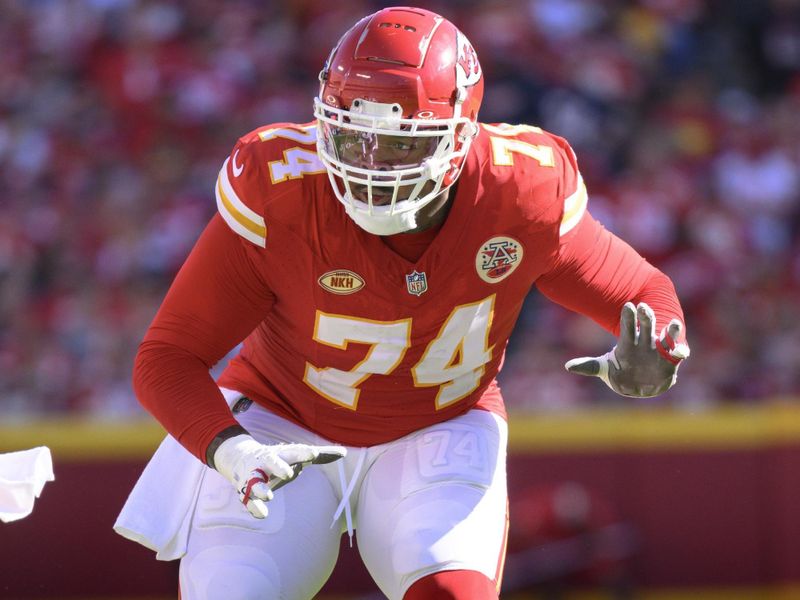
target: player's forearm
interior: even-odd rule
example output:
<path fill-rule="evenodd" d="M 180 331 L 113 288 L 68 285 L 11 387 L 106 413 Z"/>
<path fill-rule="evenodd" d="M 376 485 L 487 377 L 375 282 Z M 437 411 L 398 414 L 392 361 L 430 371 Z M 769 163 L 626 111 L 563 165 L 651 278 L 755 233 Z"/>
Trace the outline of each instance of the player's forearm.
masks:
<path fill-rule="evenodd" d="M 241 432 L 235 429 L 238 425 L 218 388 L 209 373 L 208 368 L 201 360 L 182 348 L 159 341 L 147 340 L 141 344 L 135 361 L 133 375 L 133 386 L 139 401 L 162 425 L 167 431 L 200 460 L 207 463 L 207 450 L 218 435 L 225 430 Z"/>
<path fill-rule="evenodd" d="M 673 285 L 669 278 L 645 260 L 628 244 L 608 231 L 587 213 L 568 243 L 562 246 L 556 266 L 537 281 L 537 286 L 543 294 L 553 301 L 574 311 L 588 316 L 615 335 L 619 335 L 619 316 L 622 306 L 627 302 L 647 302 L 655 312 L 659 330 L 673 318 L 683 319 L 682 311 Z"/>

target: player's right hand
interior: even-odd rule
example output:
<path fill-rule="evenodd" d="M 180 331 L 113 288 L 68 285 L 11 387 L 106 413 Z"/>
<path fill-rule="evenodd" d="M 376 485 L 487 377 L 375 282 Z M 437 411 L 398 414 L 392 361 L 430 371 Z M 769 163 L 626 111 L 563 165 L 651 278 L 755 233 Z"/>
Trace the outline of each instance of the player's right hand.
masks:
<path fill-rule="evenodd" d="M 636 305 L 628 301 L 622 308 L 620 320 L 620 334 L 617 345 L 610 352 L 598 357 L 583 357 L 569 360 L 564 367 L 570 372 L 582 375 L 598 377 L 617 393 L 625 396 L 642 398 L 655 396 L 669 389 L 676 382 L 678 366 L 690 355 L 689 347 L 682 340 L 683 323 L 675 318 L 663 329 L 660 336 L 656 336 L 656 318 L 652 309 L 644 301 Z"/>
<path fill-rule="evenodd" d="M 217 471 L 230 481 L 238 492 L 240 499 L 252 516 L 264 519 L 268 513 L 267 502 L 273 498 L 273 491 L 296 478 L 305 466 L 312 464 L 323 464 L 332 462 L 346 456 L 346 449 L 341 446 L 314 446 L 302 444 L 281 444 L 269 445 L 260 443 L 247 433 L 230 438 L 221 443 L 214 454 L 214 464 Z"/>

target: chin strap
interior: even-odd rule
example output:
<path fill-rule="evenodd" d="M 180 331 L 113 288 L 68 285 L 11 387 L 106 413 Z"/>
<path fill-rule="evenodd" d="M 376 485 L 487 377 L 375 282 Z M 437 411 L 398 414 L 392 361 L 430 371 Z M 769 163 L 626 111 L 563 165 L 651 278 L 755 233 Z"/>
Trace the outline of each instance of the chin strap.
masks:
<path fill-rule="evenodd" d="M 365 215 L 349 203 L 345 205 L 348 216 L 360 227 L 369 233 L 381 236 L 392 235 L 409 231 L 417 228 L 417 213 L 413 212 L 408 212 L 391 215 L 382 216 L 374 215 Z"/>

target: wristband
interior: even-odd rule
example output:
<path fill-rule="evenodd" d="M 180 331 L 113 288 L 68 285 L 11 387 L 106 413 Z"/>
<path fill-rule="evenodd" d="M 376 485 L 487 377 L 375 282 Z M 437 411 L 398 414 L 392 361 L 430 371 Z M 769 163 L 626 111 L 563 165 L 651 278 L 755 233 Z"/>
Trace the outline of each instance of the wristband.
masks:
<path fill-rule="evenodd" d="M 211 442 L 207 448 L 205 453 L 206 463 L 209 467 L 216 470 L 216 466 L 214 462 L 214 456 L 216 451 L 223 442 L 229 438 L 244 434 L 249 435 L 248 431 L 240 425 L 236 424 L 228 427 L 219 432 Z"/>

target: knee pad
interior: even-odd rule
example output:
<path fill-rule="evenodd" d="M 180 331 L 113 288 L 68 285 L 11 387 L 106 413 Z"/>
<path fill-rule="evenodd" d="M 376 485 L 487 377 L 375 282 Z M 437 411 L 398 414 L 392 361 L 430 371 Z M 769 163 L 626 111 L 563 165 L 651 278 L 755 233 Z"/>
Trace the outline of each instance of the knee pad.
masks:
<path fill-rule="evenodd" d="M 217 546 L 200 551 L 196 555 L 182 559 L 180 567 L 180 600 L 214 600 L 223 598 L 227 600 L 266 600 L 280 597 L 281 585 L 278 567 L 269 555 L 254 547 L 238 546 Z"/>
<path fill-rule="evenodd" d="M 454 570 L 450 571 L 442 571 L 426 576 L 413 583 L 404 596 L 402 600 L 497 600 L 498 594 L 495 583 L 483 574 L 476 571 L 466 570 Z"/>

